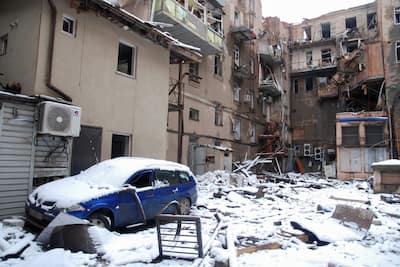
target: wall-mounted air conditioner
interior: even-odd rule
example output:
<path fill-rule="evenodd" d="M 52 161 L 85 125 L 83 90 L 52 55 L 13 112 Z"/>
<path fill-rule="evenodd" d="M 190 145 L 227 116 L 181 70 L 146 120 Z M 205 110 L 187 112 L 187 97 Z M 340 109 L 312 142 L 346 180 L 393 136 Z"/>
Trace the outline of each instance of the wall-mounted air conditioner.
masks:
<path fill-rule="evenodd" d="M 45 134 L 49 134 L 59 136 L 79 136 L 80 131 L 80 127 L 81 109 L 80 107 L 49 101 L 44 101 L 39 104 L 39 124 L 38 133 Z"/>
<path fill-rule="evenodd" d="M 308 157 L 312 156 L 312 145 L 310 144 L 304 144 L 303 149 L 304 154 L 302 154 L 306 157 Z"/>
<path fill-rule="evenodd" d="M 246 102 L 251 102 L 251 95 L 249 94 L 245 94 L 244 97 L 243 101 Z"/>

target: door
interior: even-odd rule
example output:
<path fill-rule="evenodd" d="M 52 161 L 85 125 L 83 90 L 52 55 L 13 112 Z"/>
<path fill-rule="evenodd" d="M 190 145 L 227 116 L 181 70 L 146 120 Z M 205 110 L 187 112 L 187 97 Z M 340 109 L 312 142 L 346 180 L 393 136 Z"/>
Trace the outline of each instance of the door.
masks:
<path fill-rule="evenodd" d="M 194 172 L 196 175 L 200 175 L 205 173 L 206 169 L 206 147 L 198 146 L 197 145 L 194 149 Z"/>
<path fill-rule="evenodd" d="M 174 170 L 163 170 L 157 169 L 159 170 L 155 170 L 154 183 L 155 181 L 155 196 L 159 203 L 155 204 L 158 206 L 158 211 L 159 211 L 172 201 L 179 199 L 180 191 L 179 184 L 180 186 L 179 177 Z"/>
<path fill-rule="evenodd" d="M 72 156 L 71 169 L 71 175 L 77 174 L 91 166 L 97 163 L 101 160 L 101 150 L 102 132 L 102 128 L 96 127 L 86 126 L 82 126 L 81 129 L 80 136 L 73 140 Z"/>

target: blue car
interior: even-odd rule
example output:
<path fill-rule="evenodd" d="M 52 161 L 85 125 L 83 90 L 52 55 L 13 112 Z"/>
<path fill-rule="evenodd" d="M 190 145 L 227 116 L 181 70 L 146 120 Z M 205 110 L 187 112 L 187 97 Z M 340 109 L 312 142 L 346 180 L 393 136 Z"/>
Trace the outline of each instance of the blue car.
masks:
<path fill-rule="evenodd" d="M 197 197 L 196 182 L 194 176 L 188 167 L 177 163 L 167 161 L 144 158 L 121 157 L 104 161 L 91 167 L 77 175 L 50 182 L 37 188 L 29 195 L 25 209 L 28 222 L 39 227 L 45 227 L 59 212 L 64 212 L 82 219 L 86 219 L 96 225 L 110 229 L 142 224 L 152 219 L 169 203 L 174 200 L 179 202 L 182 214 L 188 214 L 192 205 L 196 203 Z"/>

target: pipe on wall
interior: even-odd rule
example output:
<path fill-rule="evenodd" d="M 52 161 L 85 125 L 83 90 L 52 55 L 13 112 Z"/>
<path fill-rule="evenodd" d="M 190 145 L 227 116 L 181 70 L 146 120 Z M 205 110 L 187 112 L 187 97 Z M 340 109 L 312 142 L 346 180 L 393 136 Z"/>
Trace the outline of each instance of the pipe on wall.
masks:
<path fill-rule="evenodd" d="M 49 45 L 48 64 L 46 84 L 46 85 L 49 89 L 53 91 L 63 98 L 63 99 L 67 101 L 72 102 L 72 98 L 65 93 L 54 85 L 52 83 L 52 72 L 53 66 L 54 48 L 56 24 L 57 13 L 57 9 L 55 4 L 53 0 L 48 0 L 51 10 L 51 26 L 50 33 L 51 35 L 49 39 Z"/>

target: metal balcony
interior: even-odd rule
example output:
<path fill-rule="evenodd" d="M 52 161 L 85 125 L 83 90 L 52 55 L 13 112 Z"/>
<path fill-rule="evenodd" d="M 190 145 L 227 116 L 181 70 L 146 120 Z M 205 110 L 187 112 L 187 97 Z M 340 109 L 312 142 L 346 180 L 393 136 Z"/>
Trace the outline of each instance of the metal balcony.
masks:
<path fill-rule="evenodd" d="M 201 48 L 201 55 L 207 55 L 220 53 L 223 49 L 223 39 L 222 34 L 215 31 L 202 20 L 190 12 L 175 0 L 157 0 L 155 8 L 154 20 L 157 22 L 162 22 L 174 25 L 164 29 L 170 33 L 173 37 L 186 44 Z"/>
<path fill-rule="evenodd" d="M 240 80 L 246 79 L 250 79 L 251 77 L 250 71 L 246 65 L 238 66 L 235 65 L 232 70 L 232 75 L 236 78 Z"/>
<path fill-rule="evenodd" d="M 269 79 L 265 80 L 263 80 L 259 81 L 259 89 L 263 94 L 263 96 L 270 96 L 274 97 L 279 96 L 281 95 L 281 91 L 279 89 L 277 85 L 273 80 Z"/>
<path fill-rule="evenodd" d="M 232 27 L 231 32 L 233 39 L 238 42 L 247 41 L 253 40 L 257 38 L 255 32 L 254 34 L 253 30 L 246 26 L 234 26 L 236 27 Z"/>
<path fill-rule="evenodd" d="M 282 62 L 282 50 L 276 46 L 274 46 L 261 43 L 259 45 L 258 52 L 260 57 L 261 63 L 262 64 L 266 64 L 271 66 L 277 64 L 281 64 Z"/>

